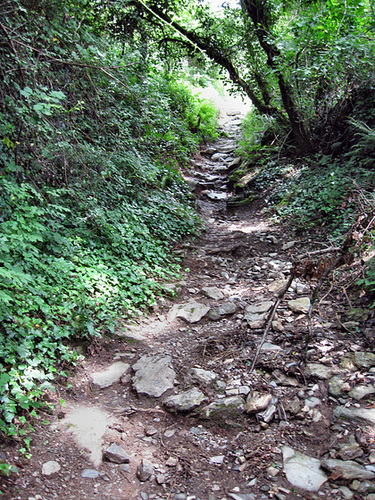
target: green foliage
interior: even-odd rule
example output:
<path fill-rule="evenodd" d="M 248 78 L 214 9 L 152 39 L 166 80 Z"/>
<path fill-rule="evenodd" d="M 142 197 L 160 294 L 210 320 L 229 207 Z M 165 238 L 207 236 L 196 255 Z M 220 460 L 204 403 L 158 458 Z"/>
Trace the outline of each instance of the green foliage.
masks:
<path fill-rule="evenodd" d="M 362 164 L 368 168 L 372 168 L 375 164 L 375 129 L 366 124 L 365 122 L 351 118 L 350 123 L 356 132 L 354 133 L 355 142 L 348 154 L 349 161 L 356 162 L 360 160 Z"/>
<path fill-rule="evenodd" d="M 18 471 L 18 469 L 14 465 L 6 463 L 1 463 L 0 461 L 0 477 L 1 475 L 5 475 L 7 476 L 13 473 L 17 473 Z M 1 491 L 0 493 L 1 495 Z"/>
<path fill-rule="evenodd" d="M 287 190 L 277 207 L 278 214 L 293 220 L 302 228 L 307 228 L 313 226 L 327 226 L 333 230 L 343 231 L 347 230 L 351 222 L 353 213 L 356 207 L 355 202 L 350 196 L 354 187 L 350 178 L 354 174 L 341 165 L 333 164 L 327 168 L 319 165 L 314 167 L 310 165 L 304 166 L 297 172 L 290 173 L 286 184 Z"/>
<path fill-rule="evenodd" d="M 266 115 L 261 115 L 254 109 L 248 113 L 242 124 L 241 137 L 239 144 L 241 152 L 246 155 L 260 150 L 267 145 L 269 151 L 269 146 L 276 138 L 277 131 L 279 128 L 274 118 Z"/>
<path fill-rule="evenodd" d="M 374 308 L 375 306 L 375 258 L 373 257 L 367 261 L 365 272 L 365 277 L 359 280 L 357 284 L 365 289 L 369 294 L 372 298 L 372 303 L 371 307 Z"/>
<path fill-rule="evenodd" d="M 330 230 L 332 236 L 336 237 L 348 230 L 356 216 L 358 205 L 357 195 L 358 187 L 367 187 L 375 182 L 375 175 L 364 168 L 347 162 L 344 156 L 335 160 L 329 157 L 321 156 L 314 159 L 303 159 L 304 163 L 291 163 L 288 159 L 276 158 L 266 150 L 263 158 L 258 158 L 258 164 L 261 168 L 252 185 L 253 190 L 261 192 L 266 202 L 274 210 L 278 217 L 285 218 L 299 230 L 304 230 L 314 227 L 325 227 Z"/>
<path fill-rule="evenodd" d="M 111 7 L 103 8 L 102 17 L 108 16 L 113 24 L 125 26 L 131 13 L 138 11 L 137 23 L 133 23 L 132 40 L 146 35 L 164 51 L 169 67 L 175 69 L 183 53 L 201 65 L 206 55 L 228 75 L 236 89 L 241 88 L 249 97 L 260 114 L 273 117 L 282 127 L 283 137 L 303 154 L 314 154 L 322 151 L 326 153 L 342 139 L 343 133 L 347 132 L 347 119 L 351 111 L 357 90 L 374 77 L 373 61 L 375 56 L 374 31 L 374 15 L 372 3 L 359 0 L 335 1 L 281 2 L 277 0 L 263 1 L 242 1 L 231 7 L 225 4 L 220 11 L 213 11 L 203 2 L 190 3 L 180 2 L 128 2 L 121 13 Z M 115 36 L 121 36 L 117 28 Z"/>
<path fill-rule="evenodd" d="M 177 275 L 179 267 L 171 252 L 171 244 L 184 236 L 196 233 L 199 223 L 192 206 L 189 191 L 179 172 L 179 164 L 184 163 L 202 139 L 215 134 L 212 107 L 194 97 L 189 90 L 163 71 L 159 71 L 145 63 L 143 54 L 130 45 L 113 46 L 101 34 L 83 3 L 62 2 L 58 9 L 45 2 L 36 2 L 27 10 L 19 1 L 11 1 L 5 11 L 0 11 L 1 28 L 8 35 L 0 51 L 0 69 L 4 82 L 0 95 L 0 312 L 0 434 L 22 436 L 25 457 L 29 452 L 27 420 L 43 403 L 41 396 L 46 389 L 52 390 L 53 381 L 57 374 L 64 375 L 66 367 L 77 362 L 77 355 L 70 347 L 72 339 L 88 339 L 113 332 L 118 318 L 129 316 L 152 306 L 163 291 L 163 281 Z M 192 130 L 190 117 L 199 114 L 202 125 L 196 133 Z M 2 466 L 3 472 L 12 471 Z"/>
<path fill-rule="evenodd" d="M 205 99 L 202 99 L 195 97 L 195 106 L 190 112 L 187 117 L 190 124 L 190 128 L 200 133 L 203 140 L 208 141 L 213 141 L 218 137 L 217 128 L 218 111 L 213 103 Z"/>

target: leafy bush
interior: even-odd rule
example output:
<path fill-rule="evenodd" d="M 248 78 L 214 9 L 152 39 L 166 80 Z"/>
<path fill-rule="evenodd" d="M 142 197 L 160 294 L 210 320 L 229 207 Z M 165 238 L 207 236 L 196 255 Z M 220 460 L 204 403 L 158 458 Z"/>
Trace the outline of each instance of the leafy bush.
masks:
<path fill-rule="evenodd" d="M 276 215 L 287 220 L 297 228 L 302 230 L 313 227 L 328 227 L 334 237 L 346 231 L 354 220 L 358 206 L 357 194 L 359 186 L 370 189 L 375 181 L 374 173 L 347 161 L 346 156 L 335 159 L 327 156 L 318 156 L 314 158 L 305 158 L 292 162 L 286 158 L 278 158 L 265 148 L 264 154 L 260 156 L 254 153 L 250 157 L 250 164 L 255 165 L 259 171 L 251 185 L 252 189 L 261 192 L 265 201 L 272 209 Z"/>
<path fill-rule="evenodd" d="M 191 129 L 200 133 L 203 140 L 207 141 L 214 140 L 218 137 L 217 129 L 218 111 L 213 102 L 205 99 L 200 99 L 199 97 L 195 97 L 195 105 L 188 115 L 188 119 L 190 124 Z"/>
<path fill-rule="evenodd" d="M 364 122 L 359 120 L 351 119 L 350 123 L 354 129 L 354 135 L 355 143 L 345 157 L 349 158 L 349 162 L 357 163 L 360 159 L 362 164 L 368 168 L 373 168 L 375 164 L 375 128 L 371 127 Z"/>
<path fill-rule="evenodd" d="M 71 339 L 86 339 L 114 331 L 116 320 L 152 306 L 163 291 L 163 281 L 179 272 L 178 264 L 171 254 L 171 244 L 184 236 L 195 234 L 200 224 L 191 204 L 189 191 L 179 172 L 179 166 L 208 132 L 213 133 L 213 121 L 209 112 L 203 113 L 204 104 L 193 97 L 189 90 L 167 75 L 149 70 L 136 50 L 126 46 L 123 53 L 98 36 L 85 20 L 80 24 L 78 11 L 61 20 L 66 13 L 81 6 L 63 2 L 62 9 L 45 11 L 44 4 L 36 2 L 29 10 L 14 0 L 5 14 L 0 13 L 1 20 L 18 43 L 19 51 L 16 58 L 10 40 L 3 43 L 0 53 L 0 64 L 9 69 L 22 65 L 20 74 L 7 71 L 0 97 L 0 160 L 3 166 L 0 172 L 0 361 L 0 432 L 9 435 L 25 433 L 24 415 L 31 414 L 42 404 L 41 395 L 51 385 L 57 373 L 64 374 L 65 366 L 77 362 L 77 354 L 70 349 Z M 190 129 L 189 115 L 200 112 L 202 116 L 202 130 L 195 134 Z M 36 50 L 28 51 L 30 43 Z"/>
<path fill-rule="evenodd" d="M 320 226 L 325 225 L 343 232 L 348 228 L 355 208 L 355 200 L 351 195 L 354 187 L 351 177 L 355 173 L 339 164 L 333 164 L 328 167 L 306 165 L 301 167 L 296 173 L 288 178 L 288 188 L 278 205 L 278 213 L 284 217 L 292 218 L 302 227 Z"/>
<path fill-rule="evenodd" d="M 267 146 L 269 147 L 275 137 L 275 128 L 277 125 L 275 120 L 273 117 L 265 115 L 261 115 L 254 109 L 248 113 L 242 124 L 242 130 L 240 142 L 240 151 L 245 154 L 249 154 L 260 150 Z"/>

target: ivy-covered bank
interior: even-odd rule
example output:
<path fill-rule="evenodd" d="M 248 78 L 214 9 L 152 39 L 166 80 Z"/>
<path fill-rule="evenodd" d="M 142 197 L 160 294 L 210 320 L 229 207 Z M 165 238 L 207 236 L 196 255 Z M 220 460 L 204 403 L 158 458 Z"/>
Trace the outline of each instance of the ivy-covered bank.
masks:
<path fill-rule="evenodd" d="M 120 46 L 97 33 L 95 24 L 81 4 L 10 1 L 0 7 L 0 56 L 2 85 L 0 91 L 0 353 L 0 433 L 4 435 L 25 434 L 25 416 L 40 406 L 40 395 L 77 355 L 70 350 L 68 339 L 83 339 L 113 332 L 117 319 L 152 305 L 163 290 L 163 283 L 179 270 L 169 249 L 172 242 L 197 230 L 198 221 L 191 207 L 189 193 L 179 173 L 179 168 L 202 139 L 214 138 L 216 113 L 212 105 L 196 98 L 156 60 L 150 60 L 152 52 L 145 46 L 124 43 Z"/>

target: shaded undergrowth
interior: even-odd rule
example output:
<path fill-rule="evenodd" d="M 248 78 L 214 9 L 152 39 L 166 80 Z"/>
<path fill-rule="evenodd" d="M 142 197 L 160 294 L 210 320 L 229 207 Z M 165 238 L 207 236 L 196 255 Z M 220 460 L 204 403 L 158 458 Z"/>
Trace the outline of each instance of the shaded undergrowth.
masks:
<path fill-rule="evenodd" d="M 199 228 L 199 221 L 192 207 L 191 196 L 178 170 L 201 141 L 216 137 L 216 111 L 212 104 L 195 98 L 187 87 L 164 70 L 162 64 L 147 65 L 144 53 L 131 44 L 119 47 L 111 40 L 96 34 L 87 17 L 69 2 L 52 6 L 40 1 L 26 7 L 22 2 L 12 1 L 0 8 L 1 27 L 4 36 L 0 45 L 1 76 L 3 80 L 0 96 L 0 243 L 0 436 L 24 435 L 23 453 L 28 453 L 26 417 L 40 407 L 43 392 L 50 387 L 55 376 L 78 359 L 70 347 L 70 340 L 87 339 L 114 331 L 116 320 L 152 306 L 163 291 L 163 282 L 179 274 L 178 262 L 171 252 L 171 244 L 184 236 L 194 234 Z M 6 472 L 10 470 L 7 464 L 0 464 L 0 469 Z"/>

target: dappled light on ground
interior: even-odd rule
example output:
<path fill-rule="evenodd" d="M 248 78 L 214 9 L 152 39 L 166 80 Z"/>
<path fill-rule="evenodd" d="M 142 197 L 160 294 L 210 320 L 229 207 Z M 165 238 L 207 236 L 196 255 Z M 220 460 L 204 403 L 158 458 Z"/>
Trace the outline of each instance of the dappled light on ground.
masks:
<path fill-rule="evenodd" d="M 78 405 L 69 409 L 60 429 L 60 432 L 67 432 L 73 434 L 74 439 L 79 447 L 88 451 L 90 460 L 95 467 L 99 467 L 102 462 L 102 454 L 103 438 L 107 428 L 111 421 L 111 415 L 102 408 L 92 406 Z"/>

